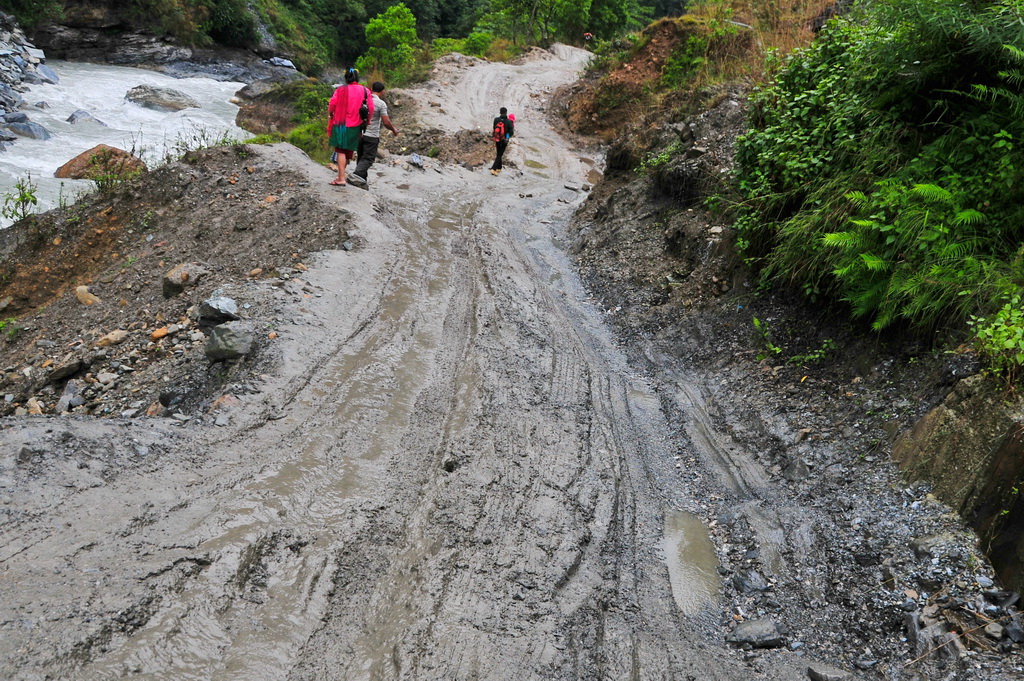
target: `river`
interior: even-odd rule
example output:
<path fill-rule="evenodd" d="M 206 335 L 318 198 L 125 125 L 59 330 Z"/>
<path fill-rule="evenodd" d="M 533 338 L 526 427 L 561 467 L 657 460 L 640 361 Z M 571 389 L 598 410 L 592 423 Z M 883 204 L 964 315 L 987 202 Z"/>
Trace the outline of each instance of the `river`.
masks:
<path fill-rule="evenodd" d="M 0 202 L 13 191 L 16 183 L 28 180 L 35 186 L 39 212 L 73 201 L 81 193 L 92 191 L 92 181 L 59 180 L 53 176 L 56 169 L 85 150 L 101 143 L 133 151 L 151 166 L 170 156 L 177 156 L 186 148 L 196 148 L 224 138 L 242 139 L 248 134 L 233 123 L 238 109 L 229 99 L 244 83 L 218 81 L 208 78 L 177 79 L 157 72 L 135 68 L 51 60 L 46 63 L 61 77 L 58 85 L 35 85 L 23 94 L 29 119 L 43 126 L 53 136 L 48 141 L 20 138 L 0 154 Z M 151 110 L 127 101 L 124 94 L 136 85 L 148 85 L 178 90 L 201 102 L 201 108 L 168 113 Z M 87 111 L 107 126 L 90 123 L 70 124 L 66 119 L 78 109 Z M 45 101 L 47 108 L 35 106 Z M 5 218 L 0 225 L 11 224 Z"/>

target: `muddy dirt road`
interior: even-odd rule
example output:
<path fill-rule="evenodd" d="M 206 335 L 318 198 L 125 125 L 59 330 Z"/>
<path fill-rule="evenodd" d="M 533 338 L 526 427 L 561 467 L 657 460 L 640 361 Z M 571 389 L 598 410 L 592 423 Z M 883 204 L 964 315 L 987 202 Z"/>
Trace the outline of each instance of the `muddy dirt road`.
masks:
<path fill-rule="evenodd" d="M 716 552 L 693 510 L 701 503 L 680 483 L 679 458 L 689 446 L 681 429 L 668 423 L 653 386 L 633 371 L 556 241 L 596 169 L 553 131 L 540 112 L 545 93 L 577 76 L 586 53 L 561 47 L 519 65 L 485 64 L 453 68 L 422 94 L 443 104 L 423 111 L 428 123 L 450 130 L 485 127 L 502 104 L 518 115 L 518 136 L 507 155 L 516 165 L 498 177 L 460 167 L 380 163 L 371 172 L 371 191 L 329 188 L 330 173 L 287 145 L 259 149 L 260 156 L 300 168 L 323 199 L 357 216 L 359 249 L 321 253 L 308 278 L 322 294 L 304 301 L 281 329 L 284 362 L 229 427 L 210 429 L 163 420 L 27 419 L 2 430 L 5 475 L 32 449 L 104 451 L 117 470 L 104 477 L 70 463 L 60 474 L 40 472 L 32 485 L 7 488 L 0 554 L 0 677 L 14 679 L 752 679 L 804 679 L 808 663 L 785 655 L 762 659 L 754 670 L 722 642 Z"/>

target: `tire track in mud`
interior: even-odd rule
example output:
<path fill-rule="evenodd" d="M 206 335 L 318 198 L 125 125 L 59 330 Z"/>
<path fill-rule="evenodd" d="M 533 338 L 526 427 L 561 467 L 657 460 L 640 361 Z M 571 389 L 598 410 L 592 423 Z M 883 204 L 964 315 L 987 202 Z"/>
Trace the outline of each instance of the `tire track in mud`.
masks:
<path fill-rule="evenodd" d="M 442 407 L 459 420 L 447 420 L 438 450 L 429 458 L 415 506 L 406 517 L 401 546 L 368 592 L 365 572 L 340 574 L 324 628 L 314 637 L 294 678 L 647 678 L 679 674 L 702 666 L 687 652 L 693 643 L 663 578 L 664 565 L 649 552 L 643 560 L 633 553 L 639 534 L 650 548 L 659 537 L 661 505 L 642 474 L 638 480 L 630 462 L 663 436 L 639 429 L 629 401 L 627 380 L 610 371 L 592 339 L 585 338 L 554 294 L 536 284 L 536 268 L 499 229 L 470 225 L 468 257 L 478 282 L 461 317 L 474 322 L 452 326 L 471 329 L 464 352 L 451 355 L 458 379 L 456 402 Z M 708 668 L 702 678 L 734 678 Z M 434 411 L 426 394 L 416 412 Z"/>

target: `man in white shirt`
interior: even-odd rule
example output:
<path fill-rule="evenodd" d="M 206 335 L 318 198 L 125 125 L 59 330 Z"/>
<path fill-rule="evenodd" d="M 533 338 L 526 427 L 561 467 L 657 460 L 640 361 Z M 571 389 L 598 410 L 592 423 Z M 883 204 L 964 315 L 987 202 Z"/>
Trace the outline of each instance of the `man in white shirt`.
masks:
<path fill-rule="evenodd" d="M 374 106 L 371 118 L 359 141 L 357 152 L 358 164 L 349 176 L 349 181 L 359 186 L 368 187 L 368 171 L 376 159 L 378 150 L 382 125 L 396 136 L 400 133 L 389 118 L 387 105 L 380 96 L 385 90 L 384 84 L 378 81 L 373 83 L 371 87 Z"/>

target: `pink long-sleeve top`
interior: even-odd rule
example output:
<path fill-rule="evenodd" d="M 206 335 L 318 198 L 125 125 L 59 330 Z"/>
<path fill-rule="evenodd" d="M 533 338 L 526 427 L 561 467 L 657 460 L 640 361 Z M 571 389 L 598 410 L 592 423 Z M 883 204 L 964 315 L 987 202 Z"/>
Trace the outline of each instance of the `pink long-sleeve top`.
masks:
<path fill-rule="evenodd" d="M 368 121 L 372 117 L 374 109 L 373 97 L 368 88 L 356 83 L 352 83 L 337 88 L 330 101 L 328 109 L 329 119 L 327 130 L 329 135 L 334 125 L 344 125 L 348 127 L 358 127 L 361 123 L 361 118 L 358 111 L 362 105 L 365 91 L 369 114 Z"/>

